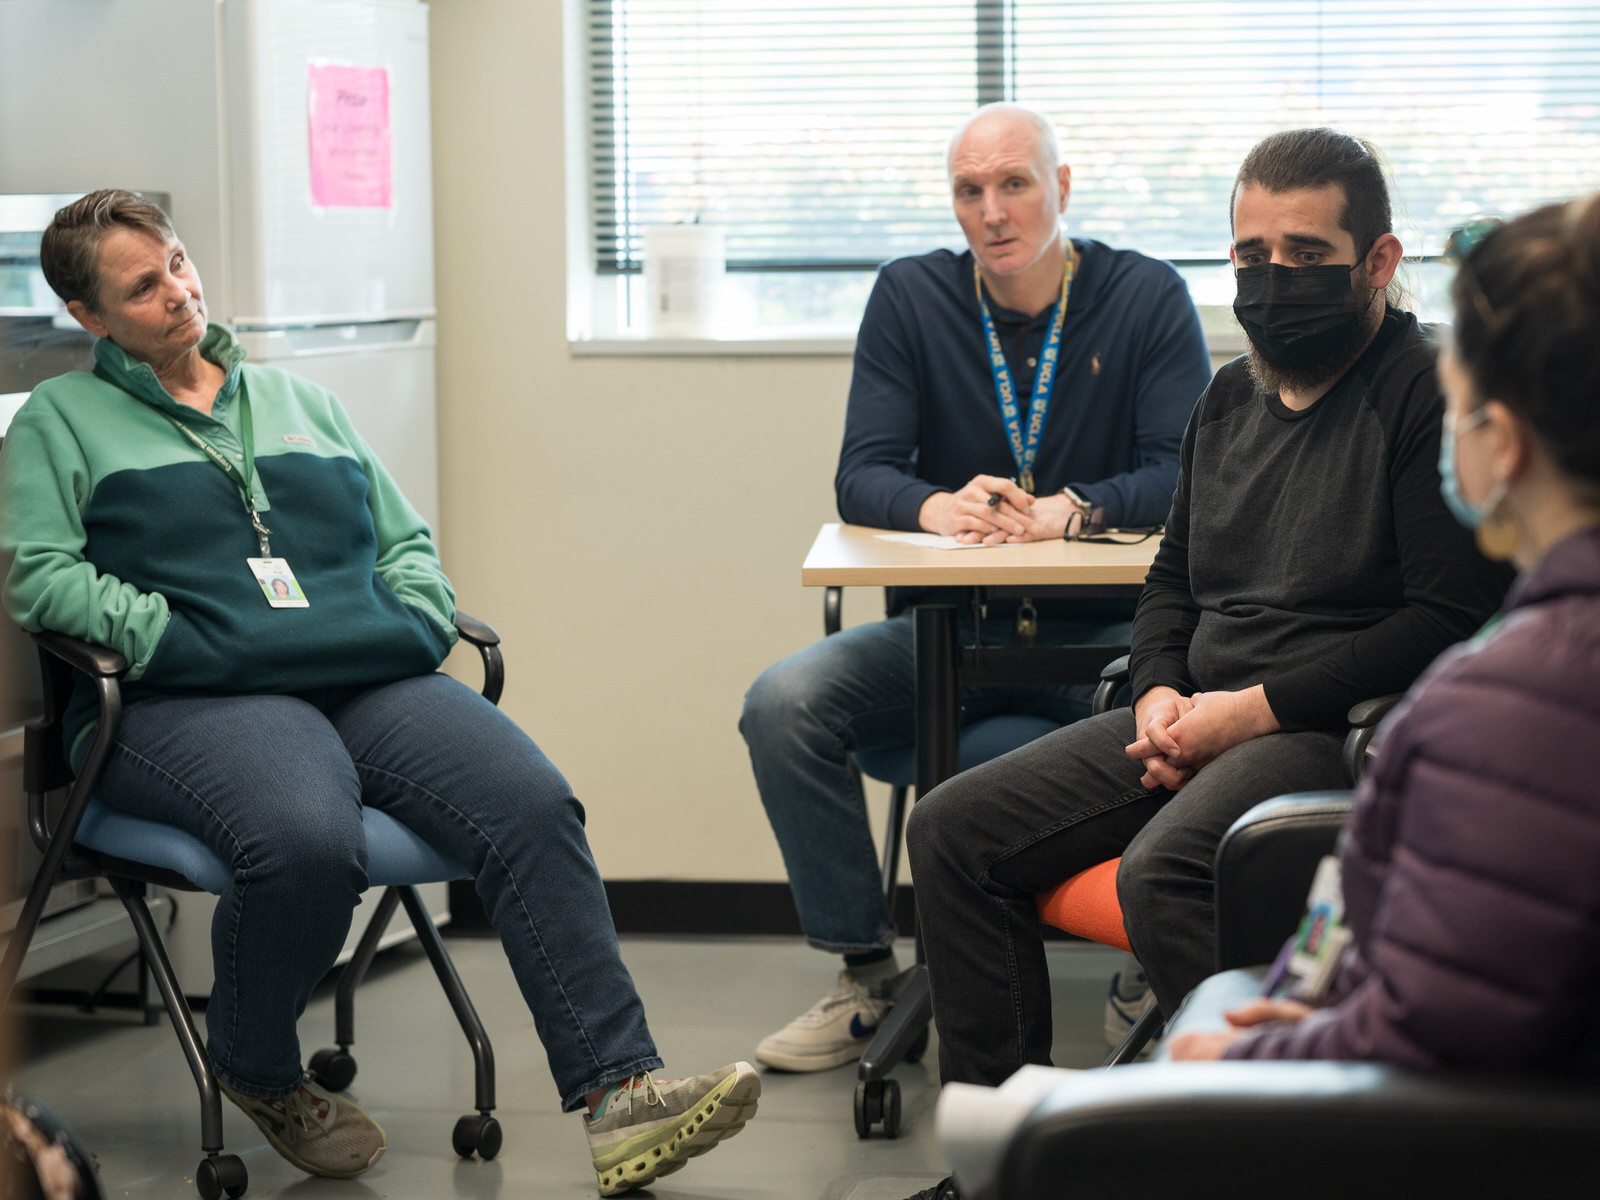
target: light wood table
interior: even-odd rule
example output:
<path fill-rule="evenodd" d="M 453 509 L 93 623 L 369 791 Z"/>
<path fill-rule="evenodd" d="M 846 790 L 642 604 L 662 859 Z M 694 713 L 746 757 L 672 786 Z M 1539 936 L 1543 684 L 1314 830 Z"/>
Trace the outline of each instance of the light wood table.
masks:
<path fill-rule="evenodd" d="M 933 586 L 1058 587 L 1078 595 L 1138 594 L 1161 538 L 1157 537 L 1132 545 L 1097 544 L 1062 540 L 957 550 L 944 550 L 885 541 L 877 535 L 892 531 L 830 522 L 822 526 L 801 569 L 803 586 Z"/>
<path fill-rule="evenodd" d="M 812 587 L 876 586 L 958 588 L 974 609 L 992 597 L 1137 597 L 1161 539 L 1155 536 L 1132 545 L 1074 542 L 1061 540 L 946 551 L 886 541 L 877 535 L 890 531 L 830 522 L 822 526 L 801 569 L 801 584 Z M 1103 646 L 956 646 L 954 617 L 958 606 L 947 601 L 914 605 L 916 692 L 916 786 L 919 796 L 955 772 L 957 757 L 957 691 L 960 685 L 1051 683 L 1075 680 L 1093 681 L 1117 649 Z"/>
<path fill-rule="evenodd" d="M 876 535 L 889 531 L 831 523 L 821 528 L 801 569 L 802 585 L 829 588 L 827 609 L 830 631 L 837 626 L 839 588 L 851 586 L 954 588 L 976 615 L 987 599 L 1005 597 L 1130 597 L 1138 595 L 1161 539 L 1155 536 L 1133 545 L 1052 541 L 949 551 L 886 541 Z M 914 778 L 918 797 L 956 773 L 959 747 L 958 691 L 961 684 L 1044 684 L 1096 679 L 1107 662 L 1126 650 L 1115 646 L 982 646 L 980 621 L 973 621 L 978 634 L 972 646 L 958 646 L 955 616 L 959 608 L 945 592 L 913 604 L 915 723 Z M 890 1137 L 898 1123 L 898 1084 L 887 1076 L 898 1063 L 921 1053 L 932 1008 L 918 937 L 918 965 L 900 977 L 897 999 L 857 1066 L 856 1127 L 860 1135 L 881 1119 Z M 898 852 L 899 829 L 890 832 Z M 892 885 L 893 873 L 886 868 L 886 885 Z"/>

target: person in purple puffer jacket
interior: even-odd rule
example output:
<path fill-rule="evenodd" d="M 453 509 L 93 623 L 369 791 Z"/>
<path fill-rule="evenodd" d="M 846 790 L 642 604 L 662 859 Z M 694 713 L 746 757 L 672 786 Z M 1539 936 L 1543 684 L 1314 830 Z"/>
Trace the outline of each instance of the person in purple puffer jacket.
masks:
<path fill-rule="evenodd" d="M 1421 1069 L 1462 1068 L 1600 1075 L 1600 795 L 1595 752 L 1600 745 L 1600 309 L 1600 195 L 1534 211 L 1504 225 L 1482 221 L 1456 235 L 1462 261 L 1453 286 L 1454 338 L 1438 368 L 1447 397 L 1440 475 L 1447 502 L 1489 555 L 1513 560 L 1522 573 L 1501 614 L 1473 639 L 1447 652 L 1422 676 L 1381 732 L 1377 760 L 1356 794 L 1341 859 L 1346 920 L 1354 939 L 1321 1006 L 1265 998 L 1230 1013 L 1227 1032 L 1175 1033 L 1167 1050 L 1174 1060 L 1214 1058 L 1367 1060 Z"/>

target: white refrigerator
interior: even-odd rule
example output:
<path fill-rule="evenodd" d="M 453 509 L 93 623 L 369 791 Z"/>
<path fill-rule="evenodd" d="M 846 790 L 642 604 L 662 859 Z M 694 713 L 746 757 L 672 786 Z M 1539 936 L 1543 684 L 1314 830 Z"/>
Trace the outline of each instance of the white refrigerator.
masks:
<path fill-rule="evenodd" d="M 175 226 L 204 282 L 211 317 L 236 329 L 253 362 L 279 365 L 337 392 L 357 427 L 429 523 L 437 530 L 434 291 L 427 5 L 411 0 L 6 0 L 0 3 L 0 192 L 83 192 L 110 185 L 168 194 Z M 203 996 L 210 988 L 208 897 L 183 897 L 169 943 L 186 992 Z M 438 919 L 448 907 L 441 884 L 425 897 Z"/>

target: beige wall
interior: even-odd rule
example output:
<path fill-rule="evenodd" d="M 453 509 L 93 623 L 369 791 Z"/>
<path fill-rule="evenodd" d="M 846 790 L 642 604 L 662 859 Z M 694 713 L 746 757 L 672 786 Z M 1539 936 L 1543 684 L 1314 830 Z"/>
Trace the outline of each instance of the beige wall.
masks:
<path fill-rule="evenodd" d="M 820 635 L 821 596 L 798 585 L 799 564 L 820 522 L 836 519 L 831 485 L 849 376 L 848 358 L 571 358 L 566 347 L 566 200 L 561 0 L 431 0 L 438 305 L 442 538 L 445 559 L 466 610 L 495 623 L 508 643 L 507 708 L 540 742 L 586 802 L 595 857 L 607 878 L 783 880 L 782 865 L 759 803 L 736 725 L 744 689 L 764 667 Z M 846 623 L 881 615 L 881 593 L 846 593 Z M 876 830 L 885 793 L 869 788 Z"/>
<path fill-rule="evenodd" d="M 434 0 L 432 25 L 438 288 L 442 546 L 464 609 L 497 625 L 509 656 L 506 708 L 550 754 L 588 807 L 591 845 L 606 877 L 782 880 L 782 865 L 757 797 L 737 724 L 744 689 L 765 666 L 821 634 L 821 596 L 799 586 L 799 564 L 819 523 L 835 518 L 831 485 L 849 373 L 848 358 L 572 358 L 567 351 L 562 57 L 559 0 Z M 881 612 L 881 594 L 846 601 L 851 615 Z"/>

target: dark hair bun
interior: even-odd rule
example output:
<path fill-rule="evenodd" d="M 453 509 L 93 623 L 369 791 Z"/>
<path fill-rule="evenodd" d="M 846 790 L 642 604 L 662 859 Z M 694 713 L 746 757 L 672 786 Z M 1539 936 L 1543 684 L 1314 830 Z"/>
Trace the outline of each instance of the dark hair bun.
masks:
<path fill-rule="evenodd" d="M 1600 196 L 1588 196 L 1567 204 L 1547 206 L 1522 215 L 1487 236 L 1465 259 L 1452 286 L 1456 353 L 1481 397 L 1506 403 L 1527 421 L 1557 464 L 1573 478 L 1600 485 L 1600 273 Z"/>
<path fill-rule="evenodd" d="M 1567 241 L 1573 252 L 1573 272 L 1576 285 L 1592 297 L 1600 296 L 1600 193 L 1572 201 L 1566 208 Z"/>

